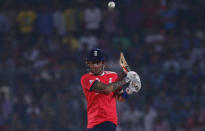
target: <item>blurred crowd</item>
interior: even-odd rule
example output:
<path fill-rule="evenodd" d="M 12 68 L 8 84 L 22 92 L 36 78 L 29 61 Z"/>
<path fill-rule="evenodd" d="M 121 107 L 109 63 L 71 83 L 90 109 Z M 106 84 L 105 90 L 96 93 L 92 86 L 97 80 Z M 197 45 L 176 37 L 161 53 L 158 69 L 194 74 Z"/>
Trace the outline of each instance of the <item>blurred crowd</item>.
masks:
<path fill-rule="evenodd" d="M 94 47 L 99 47 L 105 51 L 107 58 L 107 66 L 106 70 L 112 70 L 120 73 L 119 60 L 119 51 L 124 51 L 127 60 L 132 69 L 138 72 L 142 80 L 142 90 L 137 94 L 131 96 L 126 103 L 118 103 L 119 121 L 118 131 L 194 131 L 205 130 L 205 24 L 205 19 L 203 16 L 205 12 L 205 4 L 204 0 L 128 0 L 116 1 L 116 9 L 111 9 L 107 8 L 107 1 L 95 0 L 53 0 L 49 1 L 45 0 L 30 0 L 25 3 L 21 0 L 4 0 L 0 2 L 0 131 L 80 131 L 86 129 L 86 102 L 80 84 L 80 76 L 87 71 L 84 63 L 86 51 Z"/>

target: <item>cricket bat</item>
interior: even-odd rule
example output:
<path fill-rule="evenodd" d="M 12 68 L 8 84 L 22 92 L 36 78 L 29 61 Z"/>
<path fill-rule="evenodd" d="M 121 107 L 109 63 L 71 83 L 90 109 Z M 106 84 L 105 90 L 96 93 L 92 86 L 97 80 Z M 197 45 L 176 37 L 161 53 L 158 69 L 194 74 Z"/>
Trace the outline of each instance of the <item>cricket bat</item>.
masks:
<path fill-rule="evenodd" d="M 131 70 L 128 64 L 127 63 L 125 58 L 123 52 L 120 52 L 120 65 L 125 73 L 130 72 L 128 71 L 132 71 Z"/>
<path fill-rule="evenodd" d="M 121 52 L 120 55 L 120 64 L 124 72 L 127 74 L 127 72 L 131 71 L 131 70 L 125 59 L 123 52 Z M 137 79 L 138 79 L 136 84 L 135 82 L 133 83 L 134 82 L 130 83 L 134 85 L 134 88 L 131 88 L 132 92 L 136 92 L 137 93 L 141 88 L 141 81 L 139 76 L 138 75 L 137 73 Z"/>

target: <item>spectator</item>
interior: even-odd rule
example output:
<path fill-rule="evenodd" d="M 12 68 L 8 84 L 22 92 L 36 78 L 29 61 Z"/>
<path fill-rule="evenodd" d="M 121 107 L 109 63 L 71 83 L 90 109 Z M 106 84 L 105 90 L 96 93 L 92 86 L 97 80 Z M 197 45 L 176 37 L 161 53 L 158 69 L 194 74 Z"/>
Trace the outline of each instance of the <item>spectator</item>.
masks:
<path fill-rule="evenodd" d="M 146 105 L 145 113 L 144 120 L 144 125 L 145 131 L 153 131 L 154 129 L 154 122 L 157 116 L 157 112 L 156 111 L 152 106 L 148 105 Z"/>
<path fill-rule="evenodd" d="M 99 31 L 101 28 L 102 16 L 102 12 L 100 8 L 96 7 L 93 3 L 89 3 L 89 7 L 85 8 L 84 12 L 84 16 L 85 26 L 86 30 L 93 31 L 96 33 L 100 33 Z"/>
<path fill-rule="evenodd" d="M 57 33 L 61 35 L 64 35 L 66 31 L 65 19 L 64 16 L 63 11 L 64 11 L 62 6 L 60 5 L 62 4 L 58 4 L 55 8 L 54 12 L 53 13 L 53 22 L 54 28 L 55 28 Z"/>
<path fill-rule="evenodd" d="M 71 7 L 66 8 L 63 13 L 64 16 L 66 32 L 70 33 L 74 33 L 78 34 L 80 30 L 81 31 L 83 29 L 80 29 L 84 27 L 82 27 L 83 19 L 83 12 L 81 7 L 77 7 L 80 9 L 75 8 L 74 3 L 73 3 L 69 6 Z"/>
<path fill-rule="evenodd" d="M 116 9 L 109 8 L 104 14 L 104 19 L 105 17 L 104 24 L 104 32 L 108 34 L 113 35 L 117 32 L 119 27 L 118 28 L 119 15 L 119 11 Z"/>
<path fill-rule="evenodd" d="M 7 19 L 6 12 L 5 13 L 4 8 L 1 8 L 0 11 L 0 33 L 3 33 L 8 32 L 10 27 L 8 17 Z"/>
<path fill-rule="evenodd" d="M 93 49 L 93 48 L 98 46 L 98 38 L 89 32 L 87 31 L 88 32 L 84 32 L 86 33 L 82 35 L 79 39 L 79 50 L 81 51 L 86 50 L 87 51 Z"/>
<path fill-rule="evenodd" d="M 17 14 L 17 19 L 19 31 L 24 34 L 28 34 L 33 32 L 34 30 L 34 28 L 37 16 L 36 12 L 33 10 L 28 8 L 28 5 L 24 3 L 23 6 L 22 10 Z"/>
<path fill-rule="evenodd" d="M 51 35 L 51 32 L 52 34 L 54 28 L 53 21 L 53 15 L 51 11 L 50 11 L 46 5 L 41 5 L 41 8 L 38 14 L 37 21 L 37 30 L 38 30 L 40 34 L 47 36 Z"/>

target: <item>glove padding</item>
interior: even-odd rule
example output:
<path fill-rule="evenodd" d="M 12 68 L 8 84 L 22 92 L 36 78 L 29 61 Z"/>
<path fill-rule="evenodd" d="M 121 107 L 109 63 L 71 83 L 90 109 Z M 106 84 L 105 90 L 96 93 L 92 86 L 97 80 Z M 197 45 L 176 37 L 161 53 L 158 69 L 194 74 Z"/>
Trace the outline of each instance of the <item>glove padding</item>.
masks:
<path fill-rule="evenodd" d="M 133 93 L 134 92 L 138 93 L 137 92 L 141 89 L 141 81 L 139 76 L 136 72 L 132 71 L 130 71 L 130 74 L 128 71 L 127 77 L 130 78 L 130 82 L 128 88 L 126 88 L 127 95 L 128 93 L 129 95 Z"/>
<path fill-rule="evenodd" d="M 127 74 L 125 78 L 126 82 L 128 83 L 134 80 L 135 80 L 138 75 L 137 73 L 133 71 L 129 71 L 128 73 L 127 71 Z"/>

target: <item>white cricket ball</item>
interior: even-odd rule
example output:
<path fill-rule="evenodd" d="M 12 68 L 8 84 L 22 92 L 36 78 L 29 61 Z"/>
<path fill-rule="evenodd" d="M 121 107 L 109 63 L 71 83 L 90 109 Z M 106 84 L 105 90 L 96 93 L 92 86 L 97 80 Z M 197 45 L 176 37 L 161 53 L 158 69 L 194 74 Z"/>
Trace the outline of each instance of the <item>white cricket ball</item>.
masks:
<path fill-rule="evenodd" d="M 115 2 L 114 1 L 110 1 L 109 3 L 108 1 L 108 7 L 111 8 L 115 8 Z"/>

